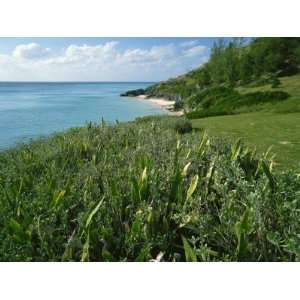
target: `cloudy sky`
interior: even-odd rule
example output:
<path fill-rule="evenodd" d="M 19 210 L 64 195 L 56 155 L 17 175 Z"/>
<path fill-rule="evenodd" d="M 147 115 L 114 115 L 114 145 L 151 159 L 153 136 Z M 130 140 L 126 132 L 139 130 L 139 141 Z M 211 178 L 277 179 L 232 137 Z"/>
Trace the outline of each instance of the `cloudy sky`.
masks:
<path fill-rule="evenodd" d="M 0 81 L 159 81 L 182 74 L 202 64 L 207 61 L 214 38 L 0 38 Z"/>

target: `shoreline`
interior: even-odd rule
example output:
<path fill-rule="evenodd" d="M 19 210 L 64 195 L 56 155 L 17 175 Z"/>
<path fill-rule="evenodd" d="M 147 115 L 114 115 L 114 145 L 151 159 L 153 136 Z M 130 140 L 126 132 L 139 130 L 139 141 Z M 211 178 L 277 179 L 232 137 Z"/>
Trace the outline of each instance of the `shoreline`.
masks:
<path fill-rule="evenodd" d="M 132 97 L 133 98 L 140 101 L 150 102 L 158 106 L 162 109 L 167 111 L 169 115 L 180 116 L 181 116 L 184 114 L 183 110 L 175 111 L 174 112 L 174 107 L 175 101 L 168 100 L 163 98 L 153 98 L 149 97 L 149 99 L 147 95 L 141 95 Z"/>

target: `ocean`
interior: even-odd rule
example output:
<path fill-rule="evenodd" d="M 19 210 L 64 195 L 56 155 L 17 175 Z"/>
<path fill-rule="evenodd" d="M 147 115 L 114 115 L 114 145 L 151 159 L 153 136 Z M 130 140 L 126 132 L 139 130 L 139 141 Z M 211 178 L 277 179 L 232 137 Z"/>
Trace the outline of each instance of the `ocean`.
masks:
<path fill-rule="evenodd" d="M 126 97 L 119 97 L 120 93 L 133 89 L 144 88 L 152 83 L 120 83 L 88 82 L 80 83 L 76 82 L 60 83 L 5 82 L 0 82 L 0 150 L 6 149 L 20 143 L 28 142 L 29 140 L 48 135 L 72 127 L 81 126 L 90 121 L 95 122 L 99 122 L 103 119 L 108 122 L 123 121 L 128 121 L 142 116 L 166 113 L 161 109 L 153 104 Z"/>

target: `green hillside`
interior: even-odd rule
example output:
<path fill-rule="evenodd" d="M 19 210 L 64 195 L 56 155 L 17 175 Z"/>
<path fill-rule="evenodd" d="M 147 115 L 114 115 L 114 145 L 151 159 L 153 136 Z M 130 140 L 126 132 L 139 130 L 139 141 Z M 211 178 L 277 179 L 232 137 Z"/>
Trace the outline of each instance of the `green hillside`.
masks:
<path fill-rule="evenodd" d="M 235 39 L 226 44 L 221 40 L 212 48 L 210 60 L 199 68 L 181 76 L 151 86 L 143 90 L 136 91 L 137 94 L 145 94 L 151 97 L 161 97 L 176 101 L 175 108 L 186 110 L 188 118 L 198 118 L 210 116 L 235 114 L 262 110 L 283 111 L 285 112 L 299 110 L 299 90 L 300 38 L 255 38 L 249 43 L 241 39 Z"/>
<path fill-rule="evenodd" d="M 276 90 L 280 90 L 287 93 L 291 96 L 283 101 L 271 101 L 268 103 L 260 103 L 253 105 L 239 108 L 236 112 L 239 115 L 229 116 L 222 116 L 210 118 L 203 118 L 193 121 L 194 128 L 205 128 L 209 133 L 232 141 L 238 138 L 242 138 L 245 143 L 261 152 L 266 150 L 272 146 L 272 151 L 276 156 L 275 160 L 279 169 L 292 169 L 300 172 L 300 79 L 300 75 L 295 75 L 280 78 L 280 86 L 272 89 L 271 84 L 264 85 L 257 87 L 237 87 L 239 94 L 246 95 L 250 93 L 265 92 Z M 245 115 L 240 113 L 246 112 Z"/>
<path fill-rule="evenodd" d="M 299 74 L 295 75 L 283 77 L 278 78 L 280 82 L 279 86 L 273 89 L 270 84 L 264 85 L 257 87 L 240 87 L 236 89 L 242 94 L 269 91 L 274 90 L 274 91 L 278 90 L 286 92 L 290 97 L 284 101 L 279 101 L 275 103 L 271 103 L 266 105 L 262 105 L 261 109 L 267 111 L 280 113 L 299 112 L 300 110 L 300 75 Z"/>

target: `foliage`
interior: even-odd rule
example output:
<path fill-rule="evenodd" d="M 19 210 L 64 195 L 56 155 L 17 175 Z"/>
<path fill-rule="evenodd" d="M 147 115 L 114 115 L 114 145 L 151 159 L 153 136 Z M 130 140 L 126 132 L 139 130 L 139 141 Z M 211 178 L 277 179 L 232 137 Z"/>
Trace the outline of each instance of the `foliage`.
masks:
<path fill-rule="evenodd" d="M 180 134 L 184 134 L 192 131 L 192 124 L 189 120 L 182 118 L 178 118 L 175 123 L 174 126 L 175 131 Z"/>
<path fill-rule="evenodd" d="M 182 101 L 175 101 L 174 106 L 174 110 L 176 111 L 180 110 L 184 108 L 184 102 Z"/>
<path fill-rule="evenodd" d="M 210 74 L 211 82 L 216 84 L 225 83 L 232 85 L 236 85 L 240 81 L 244 83 L 250 82 L 264 75 L 275 74 L 281 76 L 294 74 L 298 72 L 298 68 L 300 61 L 299 51 L 300 47 L 300 38 L 254 38 L 249 44 L 243 39 L 238 38 L 232 40 L 227 44 L 221 39 L 214 45 L 210 59 L 203 68 L 207 68 Z"/>
<path fill-rule="evenodd" d="M 272 81 L 271 89 L 272 88 L 276 88 L 280 86 L 280 80 L 278 78 L 274 78 Z"/>
<path fill-rule="evenodd" d="M 300 181 L 295 173 L 278 173 L 272 169 L 269 156 L 258 156 L 238 142 L 230 146 L 222 141 L 212 140 L 204 133 L 195 131 L 179 136 L 174 129 L 175 117 L 149 117 L 135 122 L 109 125 L 104 122 L 98 125 L 89 123 L 85 128 L 77 128 L 0 153 L 0 261 L 7 261 L 185 261 L 294 261 L 300 259 L 299 239 L 300 221 Z"/>
<path fill-rule="evenodd" d="M 190 108 L 195 109 L 200 108 L 207 109 L 212 107 L 216 105 L 221 100 L 225 98 L 230 98 L 234 97 L 234 100 L 240 97 L 239 93 L 234 90 L 234 89 L 223 86 L 216 86 L 218 87 L 206 88 L 195 94 L 191 97 L 188 100 L 188 104 Z"/>
<path fill-rule="evenodd" d="M 290 95 L 288 93 L 281 91 L 258 91 L 250 93 L 241 94 L 237 91 L 231 88 L 221 87 L 216 87 L 212 88 L 208 88 L 190 98 L 189 102 L 189 106 L 195 109 L 185 115 L 191 119 L 213 116 L 227 115 L 232 114 L 239 113 L 241 108 L 246 107 L 248 111 L 251 106 L 260 105 L 267 103 L 273 103 L 280 102 L 287 99 Z"/>

